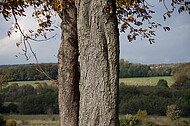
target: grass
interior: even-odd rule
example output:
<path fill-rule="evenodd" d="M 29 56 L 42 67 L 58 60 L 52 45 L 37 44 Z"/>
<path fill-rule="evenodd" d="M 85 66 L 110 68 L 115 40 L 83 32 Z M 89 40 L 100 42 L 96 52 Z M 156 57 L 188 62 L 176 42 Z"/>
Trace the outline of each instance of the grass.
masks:
<path fill-rule="evenodd" d="M 46 82 L 48 85 L 52 83 L 52 81 L 15 81 L 13 82 L 8 82 L 8 85 L 10 85 L 14 83 L 18 83 L 19 86 L 26 85 L 28 84 L 33 86 L 34 87 L 35 87 L 39 84 L 35 84 L 35 82 L 37 82 L 41 83 Z"/>
<path fill-rule="evenodd" d="M 120 78 L 119 80 L 120 84 L 122 82 L 127 85 L 140 86 L 156 86 L 156 85 L 160 78 L 161 79 L 165 79 L 168 83 L 169 87 L 170 86 L 176 81 L 171 77 L 173 76 L 165 76 L 161 77 L 147 77 L 131 78 Z M 18 83 L 19 87 L 20 86 L 28 84 L 33 85 L 31 86 L 35 87 L 38 85 L 34 83 L 37 82 L 41 83 L 46 82 L 48 85 L 52 83 L 52 81 L 15 81 L 13 82 L 8 82 L 9 86 L 10 85 L 14 83 Z"/>
<path fill-rule="evenodd" d="M 169 122 L 170 124 L 170 120 L 166 117 L 168 116 L 162 116 L 150 115 L 149 114 L 148 119 L 150 122 L 154 122 L 159 125 L 165 125 L 163 126 L 168 125 Z M 131 116 L 132 115 L 119 115 L 119 119 L 125 119 Z M 180 117 L 180 121 L 187 120 L 185 121 L 190 122 L 190 118 L 186 118 L 182 117 L 181 119 Z"/>
<path fill-rule="evenodd" d="M 17 122 L 17 126 L 22 126 L 23 122 L 28 122 L 28 125 L 33 126 L 33 125 L 36 126 L 44 125 L 49 126 L 58 126 L 59 124 L 59 118 L 58 116 L 60 115 L 17 115 L 15 114 L 7 115 L 5 113 L 4 118 L 6 120 L 11 119 L 15 119 Z M 168 124 L 169 121 L 167 117 L 165 116 L 155 116 L 149 115 L 148 118 L 149 121 L 154 122 L 157 124 L 161 125 L 165 125 Z M 119 119 L 124 119 L 128 117 L 127 115 L 119 115 Z M 181 122 L 183 120 L 189 121 L 187 122 L 190 122 L 190 118 L 180 118 Z M 54 120 L 51 119 L 55 118 L 54 119 Z"/>
<path fill-rule="evenodd" d="M 161 79 L 165 79 L 168 83 L 169 87 L 170 86 L 176 81 L 171 77 L 173 76 L 164 76 L 162 77 L 146 77 L 132 78 L 120 78 L 119 80 L 120 84 L 122 82 L 127 85 L 140 86 L 148 86 L 146 85 L 151 86 L 156 86 L 156 85 L 160 78 Z"/>
<path fill-rule="evenodd" d="M 48 126 L 51 125 L 51 126 L 55 126 L 59 125 L 59 115 L 22 115 L 12 114 L 8 115 L 10 114 L 6 115 L 5 113 L 4 118 L 6 120 L 11 119 L 15 119 L 17 121 L 17 125 L 19 126 L 23 124 L 23 122 L 28 123 L 28 125 L 32 126 L 33 125 L 35 126 L 44 125 L 44 124 Z"/>

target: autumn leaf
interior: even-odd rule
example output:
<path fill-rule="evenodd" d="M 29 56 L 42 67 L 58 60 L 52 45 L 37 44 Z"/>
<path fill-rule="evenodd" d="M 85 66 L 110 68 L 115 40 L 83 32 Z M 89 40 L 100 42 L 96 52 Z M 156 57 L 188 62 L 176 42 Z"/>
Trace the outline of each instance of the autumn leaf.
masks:
<path fill-rule="evenodd" d="M 134 0 L 133 5 L 136 5 L 137 7 L 137 4 Z"/>
<path fill-rule="evenodd" d="M 19 47 L 20 45 L 20 43 L 16 43 L 16 46 Z"/>

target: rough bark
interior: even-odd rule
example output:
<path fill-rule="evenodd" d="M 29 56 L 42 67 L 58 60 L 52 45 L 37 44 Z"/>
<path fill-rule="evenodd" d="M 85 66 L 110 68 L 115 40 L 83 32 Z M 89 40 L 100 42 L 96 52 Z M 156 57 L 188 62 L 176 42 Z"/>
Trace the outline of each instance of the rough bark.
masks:
<path fill-rule="evenodd" d="M 62 33 L 61 43 L 58 55 L 58 61 L 59 63 L 58 68 L 58 72 L 59 92 L 59 104 L 60 126 L 78 126 L 79 108 L 79 73 L 77 64 L 78 60 L 78 46 L 77 33 L 76 8 L 73 3 L 66 6 L 65 7 L 63 13 L 62 21 L 61 25 Z"/>
<path fill-rule="evenodd" d="M 118 115 L 118 101 L 119 71 L 119 36 L 117 20 L 115 12 L 115 0 L 76 0 L 77 14 L 77 23 L 78 37 L 80 57 L 80 71 L 81 75 L 80 82 L 81 82 L 80 89 L 80 100 L 79 123 L 80 126 L 119 126 Z"/>

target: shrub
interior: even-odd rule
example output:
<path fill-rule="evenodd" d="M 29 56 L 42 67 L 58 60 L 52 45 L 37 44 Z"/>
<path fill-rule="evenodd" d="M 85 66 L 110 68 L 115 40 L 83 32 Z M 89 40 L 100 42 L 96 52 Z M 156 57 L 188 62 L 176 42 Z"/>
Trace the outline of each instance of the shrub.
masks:
<path fill-rule="evenodd" d="M 18 86 L 18 83 L 13 83 L 10 85 L 14 85 Z"/>
<path fill-rule="evenodd" d="M 18 113 L 18 105 L 13 103 L 11 103 L 6 107 L 9 109 L 10 113 Z"/>
<path fill-rule="evenodd" d="M 157 84 L 157 86 L 164 87 L 168 88 L 168 84 L 166 80 L 162 79 L 160 79 Z"/>
<path fill-rule="evenodd" d="M 7 120 L 6 125 L 7 126 L 16 126 L 16 120 L 12 119 L 8 119 L 10 120 Z"/>
<path fill-rule="evenodd" d="M 179 120 L 181 111 L 177 109 L 177 106 L 175 105 L 171 105 L 167 107 L 168 109 L 167 108 L 167 113 L 166 114 L 168 118 L 172 121 L 177 120 Z"/>
<path fill-rule="evenodd" d="M 40 84 L 40 82 L 36 82 L 33 84 Z"/>
<path fill-rule="evenodd" d="M 2 114 L 0 114 L 0 126 L 5 126 L 6 124 L 6 120 L 5 122 L 4 118 Z"/>
<path fill-rule="evenodd" d="M 139 109 L 136 116 L 137 116 L 137 118 L 141 120 L 146 119 L 148 119 L 148 115 L 146 110 L 141 110 Z"/>

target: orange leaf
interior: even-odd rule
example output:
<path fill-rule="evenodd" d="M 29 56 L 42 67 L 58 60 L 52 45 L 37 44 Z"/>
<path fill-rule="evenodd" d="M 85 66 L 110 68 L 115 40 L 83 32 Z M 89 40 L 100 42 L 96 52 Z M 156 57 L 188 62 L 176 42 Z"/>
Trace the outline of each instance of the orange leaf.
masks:
<path fill-rule="evenodd" d="M 137 6 L 137 3 L 136 2 L 132 2 L 134 3 L 132 4 Z"/>
<path fill-rule="evenodd" d="M 20 43 L 16 43 L 16 46 L 19 47 L 20 45 Z"/>

